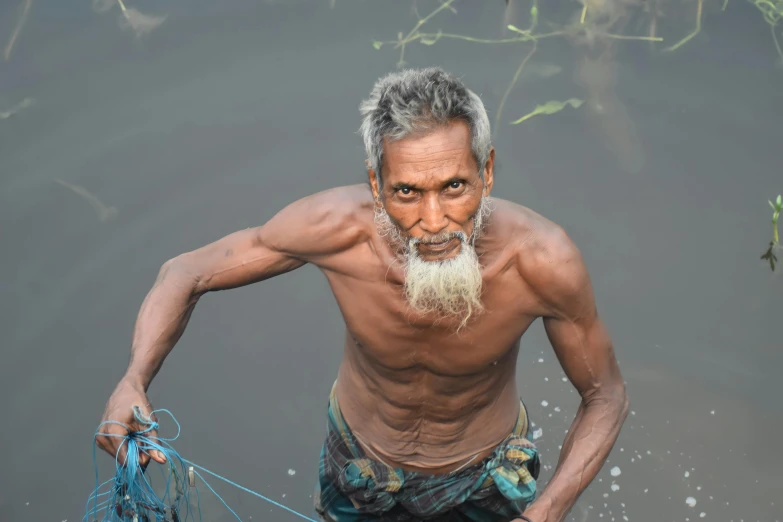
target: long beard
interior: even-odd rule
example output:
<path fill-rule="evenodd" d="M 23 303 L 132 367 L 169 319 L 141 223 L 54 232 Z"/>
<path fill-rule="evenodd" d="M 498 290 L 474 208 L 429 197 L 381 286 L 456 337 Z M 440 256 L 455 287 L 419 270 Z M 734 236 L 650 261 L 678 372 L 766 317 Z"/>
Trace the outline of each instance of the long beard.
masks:
<path fill-rule="evenodd" d="M 481 298 L 482 285 L 481 266 L 475 248 L 475 242 L 481 236 L 486 220 L 491 213 L 490 201 L 483 196 L 479 208 L 473 218 L 474 226 L 470 238 L 461 232 L 448 232 L 439 234 L 435 237 L 413 238 L 407 237 L 393 221 L 380 203 L 375 204 L 375 221 L 379 234 L 384 236 L 397 253 L 403 263 L 405 278 L 404 288 L 407 301 L 412 310 L 420 314 L 434 314 L 443 318 L 456 318 L 460 320 L 457 331 L 465 327 L 470 318 L 484 310 Z M 461 242 L 460 251 L 454 258 L 441 261 L 426 261 L 420 257 L 417 246 L 421 243 L 438 243 L 457 237 Z"/>

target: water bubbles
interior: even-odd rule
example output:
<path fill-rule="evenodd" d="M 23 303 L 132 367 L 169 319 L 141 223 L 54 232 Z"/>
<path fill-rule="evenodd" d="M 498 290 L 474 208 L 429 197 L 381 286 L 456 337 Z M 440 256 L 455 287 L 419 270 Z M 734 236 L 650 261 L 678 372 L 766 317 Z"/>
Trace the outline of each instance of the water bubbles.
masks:
<path fill-rule="evenodd" d="M 617 483 L 611 485 L 611 490 L 614 492 L 618 491 L 620 488 L 620 487 Z"/>
<path fill-rule="evenodd" d="M 538 361 L 539 363 L 543 363 L 544 361 L 544 359 L 543 358 L 539 358 Z"/>
<path fill-rule="evenodd" d="M 614 466 L 610 471 L 611 476 L 616 477 L 620 475 L 621 474 L 621 470 L 618 466 Z"/>
<path fill-rule="evenodd" d="M 541 402 L 541 406 L 543 407 L 547 407 L 548 405 L 548 401 L 544 400 Z"/>
<path fill-rule="evenodd" d="M 687 478 L 688 478 L 690 474 L 687 470 L 684 474 L 684 477 Z"/>
<path fill-rule="evenodd" d="M 686 503 L 689 507 L 693 507 L 695 506 L 697 502 L 695 498 L 693 497 L 687 497 L 685 501 Z"/>
<path fill-rule="evenodd" d="M 288 469 L 288 475 L 292 476 L 295 475 L 296 471 L 293 469 Z"/>
<path fill-rule="evenodd" d="M 535 440 L 539 439 L 542 435 L 543 433 L 543 429 L 541 428 L 537 428 L 539 429 L 534 430 L 533 435 L 533 439 Z"/>

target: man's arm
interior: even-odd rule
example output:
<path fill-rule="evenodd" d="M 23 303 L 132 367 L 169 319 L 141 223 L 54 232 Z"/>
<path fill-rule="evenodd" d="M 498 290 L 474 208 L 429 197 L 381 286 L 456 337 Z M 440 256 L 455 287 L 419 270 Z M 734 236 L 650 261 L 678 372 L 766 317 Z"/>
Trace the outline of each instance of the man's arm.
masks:
<path fill-rule="evenodd" d="M 200 297 L 209 292 L 239 287 L 270 278 L 296 269 L 309 262 L 320 264 L 333 255 L 346 251 L 361 240 L 363 230 L 355 216 L 357 205 L 352 189 L 341 188 L 315 194 L 290 204 L 262 226 L 236 232 L 196 250 L 178 256 L 164 263 L 152 288 L 144 299 L 137 317 L 128 368 L 107 402 L 102 421 L 115 421 L 135 430 L 146 428 L 135 420 L 132 408 L 139 405 L 143 414 L 149 416 L 153 410 L 146 393 L 154 377 L 181 336 Z M 127 449 L 120 437 L 128 431 L 111 422 L 102 430 L 109 435 L 96 438 L 100 447 L 123 462 Z M 145 466 L 151 457 L 162 464 L 165 460 L 162 454 L 153 451 L 151 455 L 139 454 L 140 463 Z M 146 434 L 151 437 L 157 436 L 154 430 Z"/>
<path fill-rule="evenodd" d="M 545 329 L 559 361 L 566 374 L 581 396 L 581 403 L 563 445 L 554 475 L 540 496 L 530 506 L 524 514 L 533 522 L 562 522 L 581 494 L 595 477 L 607 458 L 617 438 L 628 411 L 628 401 L 623 380 L 614 355 L 612 343 L 605 327 L 598 315 L 590 279 L 579 251 L 563 231 L 557 228 L 536 253 L 520 263 L 524 266 L 523 275 L 537 294 L 545 311 L 543 318 Z"/>
<path fill-rule="evenodd" d="M 353 218 L 354 203 L 347 198 L 344 189 L 333 189 L 301 199 L 287 206 L 262 226 L 235 232 L 201 248 L 178 256 L 164 263 L 152 288 L 142 303 L 136 322 L 131 351 L 131 360 L 125 376 L 146 390 L 167 356 L 181 336 L 200 297 L 209 292 L 234 288 L 261 281 L 296 269 L 307 263 L 348 248 L 356 242 L 359 231 Z"/>

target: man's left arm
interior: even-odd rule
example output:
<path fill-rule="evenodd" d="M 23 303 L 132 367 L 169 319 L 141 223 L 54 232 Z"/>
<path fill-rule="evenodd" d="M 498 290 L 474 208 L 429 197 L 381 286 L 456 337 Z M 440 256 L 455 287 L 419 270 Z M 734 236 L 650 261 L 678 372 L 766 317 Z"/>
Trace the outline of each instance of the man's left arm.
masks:
<path fill-rule="evenodd" d="M 564 441 L 554 475 L 539 497 L 529 506 L 524 515 L 533 522 L 562 522 L 581 494 L 597 475 L 616 441 L 628 411 L 628 400 L 609 334 L 598 315 L 590 279 L 579 251 L 563 231 L 559 229 L 552 240 L 525 262 L 526 279 L 537 294 L 544 310 L 543 319 L 545 329 L 559 361 L 567 376 L 580 394 L 581 400 L 577 413 Z"/>

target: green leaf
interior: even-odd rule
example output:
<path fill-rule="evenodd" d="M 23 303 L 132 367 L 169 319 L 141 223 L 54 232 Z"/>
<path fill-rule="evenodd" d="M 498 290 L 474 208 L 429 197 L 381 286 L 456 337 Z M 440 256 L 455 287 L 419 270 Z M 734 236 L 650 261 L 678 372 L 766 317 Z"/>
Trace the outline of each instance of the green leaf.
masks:
<path fill-rule="evenodd" d="M 772 203 L 773 202 L 768 200 L 769 205 L 770 205 L 773 210 L 773 211 L 777 210 L 776 205 Z"/>
<path fill-rule="evenodd" d="M 562 111 L 567 105 L 571 105 L 574 108 L 578 108 L 584 103 L 583 100 L 572 98 L 563 102 L 551 100 L 541 105 L 536 106 L 533 111 L 515 121 L 511 122 L 511 124 L 518 124 L 534 116 L 542 114 L 549 115 Z"/>
<path fill-rule="evenodd" d="M 424 34 L 421 35 L 419 39 L 422 44 L 427 45 L 433 45 L 439 40 L 442 33 L 439 31 L 434 37 L 424 36 Z"/>
<path fill-rule="evenodd" d="M 383 44 L 383 42 L 375 40 L 373 42 L 373 47 L 376 49 L 380 49 Z"/>
<path fill-rule="evenodd" d="M 780 209 L 783 204 L 782 195 L 779 194 L 776 201 L 777 207 Z"/>

